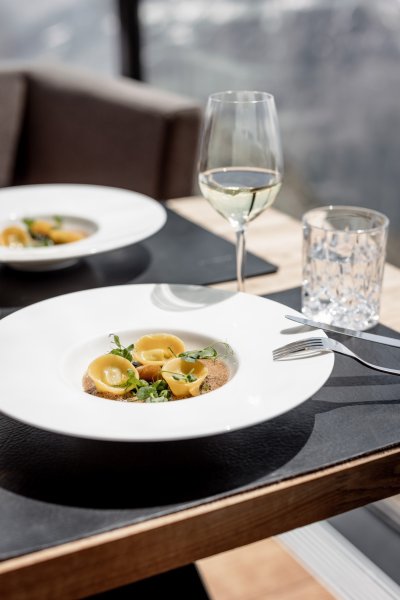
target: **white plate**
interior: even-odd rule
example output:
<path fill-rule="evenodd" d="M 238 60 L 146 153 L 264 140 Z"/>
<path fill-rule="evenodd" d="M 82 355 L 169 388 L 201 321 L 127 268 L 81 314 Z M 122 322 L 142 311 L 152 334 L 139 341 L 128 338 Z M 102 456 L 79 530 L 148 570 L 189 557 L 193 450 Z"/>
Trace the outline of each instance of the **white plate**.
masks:
<path fill-rule="evenodd" d="M 195 286 L 146 284 L 100 288 L 64 295 L 29 306 L 0 321 L 0 346 L 1 382 L 0 409 L 6 414 L 31 425 L 56 432 L 95 439 L 123 441 L 150 441 L 173 440 L 206 436 L 235 430 L 267 420 L 297 406 L 317 391 L 330 375 L 334 360 L 331 353 L 300 360 L 272 362 L 272 349 L 287 342 L 307 336 L 315 336 L 317 332 L 286 334 L 283 330 L 294 329 L 284 314 L 296 312 L 283 305 L 251 295 Z M 108 334 L 117 332 L 125 346 L 144 333 L 157 331 L 172 332 L 183 338 L 189 349 L 203 347 L 216 340 L 228 342 L 234 351 L 234 359 L 230 360 L 231 378 L 228 383 L 213 392 L 185 400 L 151 404 L 129 403 L 98 398 L 82 392 L 81 379 L 90 361 L 111 349 Z"/>
<path fill-rule="evenodd" d="M 47 247 L 25 248 L 11 248 L 0 246 L 0 262 L 9 264 L 16 268 L 28 270 L 41 270 L 66 266 L 79 258 L 123 247 L 140 241 L 155 233 L 166 223 L 166 212 L 161 204 L 150 198 L 138 193 L 126 190 L 101 186 L 70 184 L 47 184 L 5 188 L 0 191 L 0 231 L 8 226 L 20 223 L 23 218 L 38 218 L 59 215 L 64 218 L 65 225 L 85 229 L 89 235 L 81 241 Z"/>

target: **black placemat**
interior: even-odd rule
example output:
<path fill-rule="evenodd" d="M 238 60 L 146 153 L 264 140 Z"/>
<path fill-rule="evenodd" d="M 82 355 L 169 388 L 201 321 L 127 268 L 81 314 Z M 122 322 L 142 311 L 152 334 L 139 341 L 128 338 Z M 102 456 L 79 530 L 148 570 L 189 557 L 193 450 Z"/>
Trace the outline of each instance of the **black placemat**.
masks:
<path fill-rule="evenodd" d="M 9 557 L 183 509 L 207 501 L 288 478 L 400 443 L 400 378 L 372 371 L 347 358 L 337 356 L 331 377 L 320 391 L 300 406 L 277 418 L 243 430 L 197 440 L 157 443 L 119 443 L 90 441 L 41 431 L 2 416 L 0 422 L 0 558 Z M 348 339 L 346 344 L 359 351 L 368 359 L 385 364 L 398 363 L 399 349 Z M 298 308 L 299 290 L 289 290 L 272 298 Z M 396 335 L 385 327 L 379 326 L 375 329 L 380 333 Z"/>
<path fill-rule="evenodd" d="M 150 253 L 151 260 L 146 270 L 135 277 L 134 283 L 146 283 L 161 282 L 181 284 L 207 285 L 236 280 L 236 262 L 234 245 L 186 219 L 167 208 L 167 225 L 157 234 L 141 244 Z M 258 257 L 248 251 L 245 266 L 245 277 L 250 277 L 272 273 L 277 271 L 277 266 Z M 248 235 L 252 236 L 250 227 Z"/>
<path fill-rule="evenodd" d="M 0 266 L 0 307 L 20 307 L 55 296 L 85 289 L 132 283 L 173 283 L 206 285 L 235 280 L 236 274 L 234 245 L 175 213 L 167 208 L 167 222 L 163 229 L 143 242 L 113 251 L 82 259 L 72 266 L 64 269 L 45 272 L 21 272 L 6 266 Z M 246 268 L 246 276 L 249 277 L 277 272 L 276 266 L 250 253 L 247 253 Z"/>

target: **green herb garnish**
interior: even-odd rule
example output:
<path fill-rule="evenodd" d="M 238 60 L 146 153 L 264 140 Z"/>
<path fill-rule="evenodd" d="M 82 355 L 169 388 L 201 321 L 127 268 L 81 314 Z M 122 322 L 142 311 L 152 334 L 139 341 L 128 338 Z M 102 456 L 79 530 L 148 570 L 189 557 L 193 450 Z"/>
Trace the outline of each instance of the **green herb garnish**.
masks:
<path fill-rule="evenodd" d="M 186 383 L 191 383 L 195 382 L 198 378 L 193 373 L 193 368 L 189 373 L 185 374 L 162 370 L 162 373 L 166 373 L 171 374 L 173 379 L 177 381 L 183 381 Z"/>
<path fill-rule="evenodd" d="M 35 222 L 35 220 L 30 218 L 25 218 L 22 220 L 25 225 L 30 229 Z"/>
<path fill-rule="evenodd" d="M 211 345 L 201 350 L 193 350 L 184 352 L 178 355 L 180 359 L 181 358 L 187 362 L 191 362 L 193 363 L 197 360 L 202 359 L 213 358 L 215 359 L 218 355 L 217 351 Z"/>
<path fill-rule="evenodd" d="M 37 246 L 53 246 L 54 244 L 53 240 L 52 240 L 48 237 L 30 231 L 30 233 L 32 237 L 35 241 Z"/>
<path fill-rule="evenodd" d="M 53 218 L 55 224 L 55 228 L 60 229 L 61 227 L 63 222 L 63 218 L 61 216 L 57 215 L 53 216 Z"/>
<path fill-rule="evenodd" d="M 139 379 L 137 377 L 134 370 L 128 369 L 127 372 L 127 379 L 121 384 L 116 385 L 115 387 L 124 388 L 127 393 L 133 390 L 137 390 L 140 386 L 147 385 L 147 381 Z"/>
<path fill-rule="evenodd" d="M 234 353 L 228 343 L 218 342 L 224 346 L 224 352 L 222 353 L 218 351 L 214 345 L 210 345 L 202 349 L 198 350 L 193 350 L 184 352 L 178 355 L 179 358 L 181 358 L 187 362 L 194 362 L 200 359 L 212 359 L 223 358 L 230 354 Z"/>
<path fill-rule="evenodd" d="M 152 383 L 142 379 L 138 379 L 133 370 L 127 370 L 127 378 L 125 382 L 114 387 L 124 388 L 126 393 L 132 392 L 133 396 L 136 397 L 138 401 L 153 402 L 165 402 L 169 400 L 171 396 L 171 393 L 166 382 L 163 380 L 158 380 Z"/>
<path fill-rule="evenodd" d="M 131 362 L 133 361 L 132 351 L 134 347 L 134 344 L 130 344 L 130 345 L 126 347 L 121 344 L 119 336 L 115 334 L 110 334 L 108 335 L 114 339 L 110 342 L 116 346 L 109 353 L 112 354 L 123 357 Z"/>
<path fill-rule="evenodd" d="M 147 384 L 137 390 L 137 399 L 147 402 L 165 402 L 169 400 L 171 396 L 171 392 L 168 388 L 168 386 L 164 380 L 158 380 L 150 384 L 146 382 Z"/>

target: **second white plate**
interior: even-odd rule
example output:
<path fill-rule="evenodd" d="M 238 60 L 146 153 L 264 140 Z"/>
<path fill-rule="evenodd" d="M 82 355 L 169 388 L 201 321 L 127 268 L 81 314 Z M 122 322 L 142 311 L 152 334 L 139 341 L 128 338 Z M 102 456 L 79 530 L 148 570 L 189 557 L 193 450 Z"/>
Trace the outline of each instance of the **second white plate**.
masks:
<path fill-rule="evenodd" d="M 47 218 L 57 215 L 62 217 L 66 225 L 87 230 L 88 237 L 76 242 L 46 247 L 28 248 L 11 248 L 0 245 L 0 263 L 6 263 L 19 269 L 32 270 L 43 270 L 67 265 L 79 258 L 123 247 L 143 240 L 157 232 L 166 223 L 166 211 L 160 203 L 142 194 L 122 189 L 101 186 L 70 184 L 46 184 L 5 188 L 0 191 L 0 230 L 11 225 L 19 224 L 25 218 Z"/>

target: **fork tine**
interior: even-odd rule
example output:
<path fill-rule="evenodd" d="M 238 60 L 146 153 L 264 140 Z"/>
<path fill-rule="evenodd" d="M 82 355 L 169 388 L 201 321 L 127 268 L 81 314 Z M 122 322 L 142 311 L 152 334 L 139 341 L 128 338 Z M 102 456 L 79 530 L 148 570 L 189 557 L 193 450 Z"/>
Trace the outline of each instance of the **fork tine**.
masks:
<path fill-rule="evenodd" d="M 310 348 L 287 352 L 284 352 L 280 354 L 273 354 L 273 360 L 279 360 L 291 357 L 300 356 L 304 356 L 314 354 L 321 351 L 323 349 L 320 347 L 313 347 L 315 348 Z"/>
<path fill-rule="evenodd" d="M 306 346 L 315 346 L 313 345 L 320 346 L 321 342 L 320 338 L 309 338 L 307 339 L 299 340 L 285 345 L 274 350 L 275 352 L 282 351 L 293 351 L 293 350 L 298 348 L 302 348 Z"/>
<path fill-rule="evenodd" d="M 275 350 L 286 350 L 290 352 L 297 349 L 298 348 L 309 348 L 312 346 L 320 346 L 322 345 L 320 341 L 318 339 L 317 341 L 311 340 L 312 341 L 305 340 L 301 340 L 303 341 L 292 343 L 294 344 L 287 344 L 286 346 L 282 346 L 279 348 L 275 348 Z"/>
<path fill-rule="evenodd" d="M 314 337 L 310 337 L 312 338 L 307 338 L 295 341 L 287 344 L 281 347 L 282 348 L 289 348 L 293 347 L 297 345 L 303 345 L 306 343 L 310 343 L 319 342 L 320 340 L 320 338 Z"/>
<path fill-rule="evenodd" d="M 280 347 L 273 350 L 273 360 L 278 359 L 286 357 L 296 353 L 307 351 L 311 351 L 323 348 L 323 344 L 321 338 L 309 338 L 307 339 L 299 340 Z"/>
<path fill-rule="evenodd" d="M 294 350 L 289 351 L 285 351 L 278 353 L 273 354 L 273 359 L 275 360 L 279 360 L 280 358 L 284 358 L 295 355 L 299 354 L 303 354 L 317 351 L 321 349 L 318 345 L 314 347 L 310 348 L 301 348 Z"/>
<path fill-rule="evenodd" d="M 281 348 L 276 348 L 276 350 L 288 350 L 289 352 L 298 348 L 309 348 L 312 346 L 320 346 L 322 345 L 320 340 L 316 340 L 310 339 L 312 340 L 301 340 L 297 342 L 293 342 L 292 344 L 288 344 L 285 346 L 281 346 Z"/>

